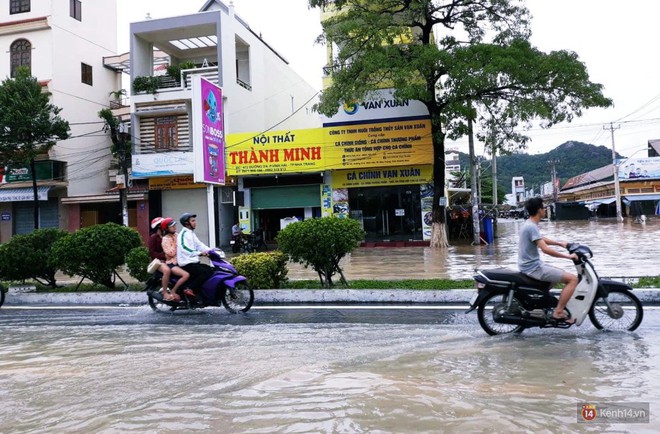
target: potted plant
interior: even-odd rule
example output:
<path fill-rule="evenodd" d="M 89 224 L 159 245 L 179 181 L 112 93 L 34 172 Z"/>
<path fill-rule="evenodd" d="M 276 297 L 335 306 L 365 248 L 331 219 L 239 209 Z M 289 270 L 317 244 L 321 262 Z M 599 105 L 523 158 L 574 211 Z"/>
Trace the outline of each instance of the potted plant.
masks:
<path fill-rule="evenodd" d="M 133 89 L 134 93 L 150 93 L 155 95 L 160 87 L 160 77 L 156 76 L 139 76 L 134 78 L 133 85 Z"/>
<path fill-rule="evenodd" d="M 168 76 L 174 79 L 177 84 L 181 84 L 182 78 L 185 82 L 186 75 L 182 76 L 181 74 L 182 70 L 194 69 L 197 65 L 191 61 L 187 61 L 177 64 L 169 65 L 166 71 Z"/>
<path fill-rule="evenodd" d="M 127 93 L 125 89 L 121 89 L 114 91 L 110 91 L 109 96 L 113 98 L 110 102 L 110 104 L 111 108 L 115 108 L 122 107 L 122 105 L 121 101 L 123 97 L 127 95 Z"/>

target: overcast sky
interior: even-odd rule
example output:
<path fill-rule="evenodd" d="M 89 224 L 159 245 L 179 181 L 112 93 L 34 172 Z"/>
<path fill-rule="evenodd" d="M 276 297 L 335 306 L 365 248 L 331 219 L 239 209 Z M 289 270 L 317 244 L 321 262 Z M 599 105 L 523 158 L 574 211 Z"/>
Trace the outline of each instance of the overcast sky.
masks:
<path fill-rule="evenodd" d="M 529 146 L 528 153 L 545 153 L 570 139 L 611 147 L 611 134 L 602 127 L 612 121 L 615 127 L 614 139 L 617 152 L 625 156 L 644 157 L 648 139 L 660 139 L 660 56 L 657 48 L 660 42 L 657 21 L 660 16 L 660 0 L 629 0 L 624 3 L 612 0 L 527 0 L 527 5 L 533 15 L 532 28 L 532 43 L 544 51 L 564 49 L 577 52 L 580 58 L 587 66 L 592 81 L 605 85 L 605 94 L 614 100 L 614 108 L 589 110 L 570 124 L 557 126 L 545 131 L 534 129 L 529 132 L 533 140 Z M 319 10 L 308 10 L 307 0 L 234 0 L 235 11 L 276 50 L 290 62 L 291 67 L 316 88 L 321 88 L 322 68 L 325 62 L 325 47 L 313 44 L 315 39 L 320 33 Z M 201 0 L 118 0 L 119 38 L 119 51 L 128 51 L 128 22 L 143 20 L 147 12 L 154 18 L 159 18 L 197 12 L 205 2 Z M 448 145 L 457 147 L 460 152 L 467 152 L 467 139 Z"/>

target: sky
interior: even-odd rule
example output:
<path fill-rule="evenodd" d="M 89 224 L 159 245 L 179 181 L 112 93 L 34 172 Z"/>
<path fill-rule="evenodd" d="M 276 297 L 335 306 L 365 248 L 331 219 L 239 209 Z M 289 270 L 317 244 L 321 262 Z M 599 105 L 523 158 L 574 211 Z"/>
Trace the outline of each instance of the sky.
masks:
<path fill-rule="evenodd" d="M 611 149 L 613 140 L 617 152 L 623 156 L 639 158 L 646 156 L 647 140 L 660 139 L 660 59 L 657 48 L 660 44 L 660 34 L 657 30 L 657 20 L 660 15 L 660 0 L 628 0 L 625 4 L 614 0 L 527 0 L 526 4 L 532 14 L 532 43 L 542 51 L 563 50 L 575 51 L 587 67 L 591 80 L 604 85 L 604 94 L 614 101 L 613 107 L 606 109 L 589 109 L 571 123 L 558 125 L 548 130 L 533 128 L 526 133 L 533 139 L 526 150 L 531 154 L 544 153 L 572 139 Z M 309 10 L 307 0 L 233 0 L 236 14 L 245 20 L 256 33 L 261 33 L 264 40 L 289 61 L 292 68 L 315 88 L 321 89 L 322 68 L 325 63 L 326 51 L 324 46 L 315 44 L 315 40 L 322 30 L 319 20 L 320 12 L 316 9 Z M 148 12 L 153 19 L 197 12 L 205 0 L 118 0 L 119 51 L 128 51 L 128 34 L 130 22 L 143 20 Z M 462 152 L 468 152 L 467 138 L 446 145 Z M 609 130 L 610 122 L 615 129 L 613 137 Z M 482 153 L 482 148 L 477 144 L 477 154 Z"/>

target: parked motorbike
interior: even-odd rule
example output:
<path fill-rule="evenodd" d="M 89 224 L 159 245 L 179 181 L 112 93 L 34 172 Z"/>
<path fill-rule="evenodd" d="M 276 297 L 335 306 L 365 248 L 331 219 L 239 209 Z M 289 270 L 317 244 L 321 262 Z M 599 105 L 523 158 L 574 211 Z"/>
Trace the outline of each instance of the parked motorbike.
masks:
<path fill-rule="evenodd" d="M 253 251 L 253 247 L 250 238 L 247 234 L 243 234 L 239 235 L 233 235 L 230 241 L 231 248 L 233 253 L 240 253 L 238 252 L 250 253 Z"/>
<path fill-rule="evenodd" d="M 469 313 L 476 309 L 480 326 L 490 335 L 513 333 L 520 333 L 526 328 L 534 327 L 547 328 L 569 328 L 573 324 L 552 318 L 552 313 L 558 302 L 558 298 L 550 292 L 552 284 L 533 279 L 522 273 L 503 268 L 477 271 L 475 277 L 477 291 L 470 303 Z M 599 278 L 591 261 L 594 253 L 586 246 L 574 243 L 567 246 L 569 253 L 577 255 L 578 259 L 574 261 L 579 281 L 574 293 L 567 305 L 565 311 L 569 319 L 574 318 L 576 326 L 580 326 L 588 315 L 591 322 L 597 329 L 633 331 L 638 328 L 643 318 L 643 310 L 639 299 L 631 292 L 632 288 L 622 282 Z"/>
<path fill-rule="evenodd" d="M 226 260 L 224 251 L 218 249 L 214 249 L 207 253 L 215 273 L 203 284 L 199 293 L 194 296 L 189 296 L 182 292 L 178 301 L 171 301 L 165 300 L 160 292 L 162 274 L 157 272 L 147 281 L 146 288 L 149 304 L 154 311 L 166 311 L 171 312 L 184 309 L 198 309 L 211 306 L 224 306 L 229 313 L 246 312 L 251 308 L 254 301 L 254 292 L 247 282 L 247 278 L 239 274 L 233 266 Z M 171 288 L 176 281 L 175 276 L 170 283 Z"/>

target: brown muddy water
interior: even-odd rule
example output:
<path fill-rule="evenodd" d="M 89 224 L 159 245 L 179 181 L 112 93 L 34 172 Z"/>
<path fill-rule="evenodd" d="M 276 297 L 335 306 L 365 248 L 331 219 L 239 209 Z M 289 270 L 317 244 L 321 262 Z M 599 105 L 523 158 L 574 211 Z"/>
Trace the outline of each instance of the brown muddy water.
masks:
<path fill-rule="evenodd" d="M 518 232 L 524 220 L 499 219 L 497 230 L 498 236 L 492 245 L 472 246 L 468 240 L 455 241 L 446 251 L 421 247 L 390 248 L 386 247 L 357 249 L 339 263 L 348 279 L 425 279 L 432 278 L 471 279 L 475 268 L 487 268 L 508 267 L 517 270 L 517 254 Z M 541 233 L 553 239 L 575 242 L 589 246 L 594 254 L 593 262 L 600 277 L 632 277 L 660 275 L 660 261 L 657 254 L 660 249 L 660 219 L 652 219 L 643 224 L 628 222 L 618 224 L 613 220 L 541 222 Z M 289 274 L 290 279 L 317 279 L 317 275 L 310 269 L 305 269 L 297 264 L 291 264 Z M 573 265 L 568 261 L 544 255 L 544 261 L 571 271 Z"/>

